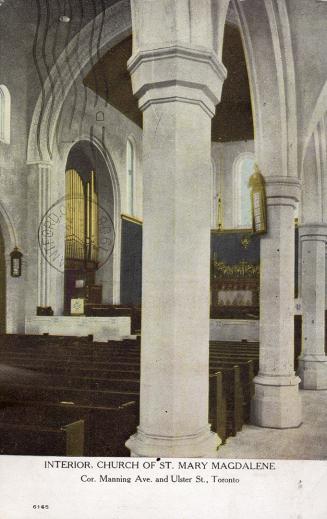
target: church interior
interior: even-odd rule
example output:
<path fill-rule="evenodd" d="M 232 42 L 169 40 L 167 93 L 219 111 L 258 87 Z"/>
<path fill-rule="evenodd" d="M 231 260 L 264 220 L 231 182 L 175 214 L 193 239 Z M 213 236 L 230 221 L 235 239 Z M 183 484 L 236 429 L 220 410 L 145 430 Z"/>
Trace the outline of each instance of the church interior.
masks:
<path fill-rule="evenodd" d="M 327 459 L 326 253 L 327 231 L 327 75 L 326 0 L 23 0 L 0 0 L 0 455 L 191 457 Z"/>

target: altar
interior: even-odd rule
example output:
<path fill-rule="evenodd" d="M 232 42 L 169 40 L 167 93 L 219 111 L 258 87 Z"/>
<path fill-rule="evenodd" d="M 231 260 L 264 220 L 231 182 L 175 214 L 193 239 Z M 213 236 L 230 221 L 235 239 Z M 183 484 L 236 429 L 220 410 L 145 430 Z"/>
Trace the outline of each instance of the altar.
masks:
<path fill-rule="evenodd" d="M 131 333 L 131 316 L 106 317 L 67 316 L 32 316 L 26 317 L 25 324 L 25 333 L 30 334 L 41 335 L 47 333 L 51 335 L 82 336 L 92 335 L 95 342 L 105 342 L 109 340 L 123 340 L 127 338 L 132 338 Z"/>

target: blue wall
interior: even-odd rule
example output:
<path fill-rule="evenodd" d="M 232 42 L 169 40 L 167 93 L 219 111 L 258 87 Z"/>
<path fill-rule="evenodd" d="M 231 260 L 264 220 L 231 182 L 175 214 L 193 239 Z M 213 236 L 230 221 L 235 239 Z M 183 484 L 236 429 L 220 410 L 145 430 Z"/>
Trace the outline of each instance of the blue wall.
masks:
<path fill-rule="evenodd" d="M 121 304 L 141 305 L 142 269 L 142 225 L 123 218 L 122 223 L 121 279 Z M 247 232 L 219 232 L 211 231 L 211 257 L 230 265 L 234 265 L 244 261 L 256 265 L 260 264 L 260 237 Z M 298 253 L 298 230 L 296 227 L 295 232 L 295 293 L 297 293 Z M 247 247 L 243 247 L 241 241 L 245 236 L 251 240 Z"/>
<path fill-rule="evenodd" d="M 235 265 L 243 261 L 257 265 L 260 263 L 260 239 L 258 235 L 253 235 L 248 232 L 219 232 L 211 231 L 211 257 L 230 265 Z M 241 242 L 244 237 L 249 238 L 249 243 L 247 247 L 244 247 Z"/>
<path fill-rule="evenodd" d="M 121 303 L 131 305 L 141 305 L 142 285 L 142 225 L 123 218 L 122 220 L 121 241 L 121 279 L 120 283 L 121 295 Z"/>

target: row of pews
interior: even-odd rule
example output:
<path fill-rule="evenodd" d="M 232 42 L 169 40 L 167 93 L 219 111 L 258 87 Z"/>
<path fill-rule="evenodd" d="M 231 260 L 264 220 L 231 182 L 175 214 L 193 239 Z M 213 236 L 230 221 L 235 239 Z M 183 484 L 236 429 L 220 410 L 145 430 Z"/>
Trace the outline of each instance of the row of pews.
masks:
<path fill-rule="evenodd" d="M 62 455 L 73 456 L 126 456 L 130 453 L 125 447 L 125 442 L 138 426 L 140 370 L 140 341 L 126 340 L 121 342 L 93 343 L 91 337 L 79 337 L 3 335 L 0 339 L 0 454 Z M 209 392 L 209 420 L 213 428 L 224 442 L 230 436 L 234 436 L 249 418 L 251 400 L 253 393 L 253 378 L 258 371 L 259 343 L 211 342 L 210 347 Z"/>
<path fill-rule="evenodd" d="M 0 454 L 66 455 L 71 456 L 129 456 L 125 442 L 138 426 L 140 377 L 140 340 L 125 340 L 121 342 L 93 343 L 92 336 L 86 337 L 15 335 L 0 335 Z M 251 399 L 254 393 L 253 379 L 259 369 L 259 344 L 246 342 L 217 342 L 210 342 L 209 373 L 209 421 L 223 442 L 230 436 L 235 436 L 249 419 Z M 298 356 L 301 350 L 301 316 L 295 316 L 295 349 L 294 364 L 296 369 Z"/>
<path fill-rule="evenodd" d="M 224 443 L 229 436 L 235 436 L 245 423 L 249 421 L 251 400 L 254 393 L 253 379 L 259 369 L 259 343 L 244 342 L 210 342 L 210 351 L 209 398 L 209 420 L 212 426 Z M 298 358 L 301 354 L 302 336 L 302 315 L 294 315 L 294 371 L 298 370 Z M 327 336 L 327 312 L 326 314 L 326 338 Z M 327 355 L 327 341 L 325 347 Z"/>
<path fill-rule="evenodd" d="M 237 342 L 210 342 L 209 373 L 209 420 L 212 425 L 212 428 L 218 435 L 224 443 L 228 437 L 236 435 L 242 428 L 243 424 L 249 421 L 251 400 L 254 393 L 253 377 L 258 373 L 259 367 L 259 343 Z"/>
<path fill-rule="evenodd" d="M 29 336 L 8 335 L 0 337 L 0 454 L 14 454 L 78 456 L 127 456 L 129 453 L 124 444 L 130 435 L 134 433 L 138 424 L 139 383 L 140 375 L 139 344 L 135 341 L 128 341 L 108 343 L 92 343 L 89 338 L 80 338 L 49 336 Z"/>
<path fill-rule="evenodd" d="M 209 420 L 212 426 L 224 443 L 228 437 L 235 436 L 245 423 L 249 421 L 251 401 L 254 391 L 253 379 L 259 369 L 259 343 L 244 342 L 210 342 L 209 403 Z M 294 371 L 298 370 L 298 358 L 301 354 L 302 332 L 302 315 L 294 315 Z M 327 317 L 326 319 L 326 331 L 327 329 Z"/>

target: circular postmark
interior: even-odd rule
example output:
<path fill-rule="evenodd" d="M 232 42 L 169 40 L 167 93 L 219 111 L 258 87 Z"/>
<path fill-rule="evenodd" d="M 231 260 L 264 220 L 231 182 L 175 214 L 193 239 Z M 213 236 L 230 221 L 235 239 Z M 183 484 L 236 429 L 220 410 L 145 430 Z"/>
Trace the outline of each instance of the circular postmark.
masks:
<path fill-rule="evenodd" d="M 106 264 L 113 252 L 115 240 L 115 232 L 112 219 L 108 212 L 99 204 L 93 200 L 87 200 L 88 207 L 84 211 L 77 214 L 76 208 L 84 207 L 85 200 L 84 197 L 74 196 L 64 196 L 53 204 L 46 212 L 43 216 L 38 228 L 38 244 L 43 257 L 51 267 L 64 274 L 65 266 L 66 239 L 70 242 L 77 252 L 77 257 L 85 261 L 86 264 L 92 258 L 96 257 L 97 271 Z M 84 215 L 92 213 L 93 220 L 92 229 L 89 229 L 90 226 Z M 66 211 L 69 206 L 70 210 Z"/>

